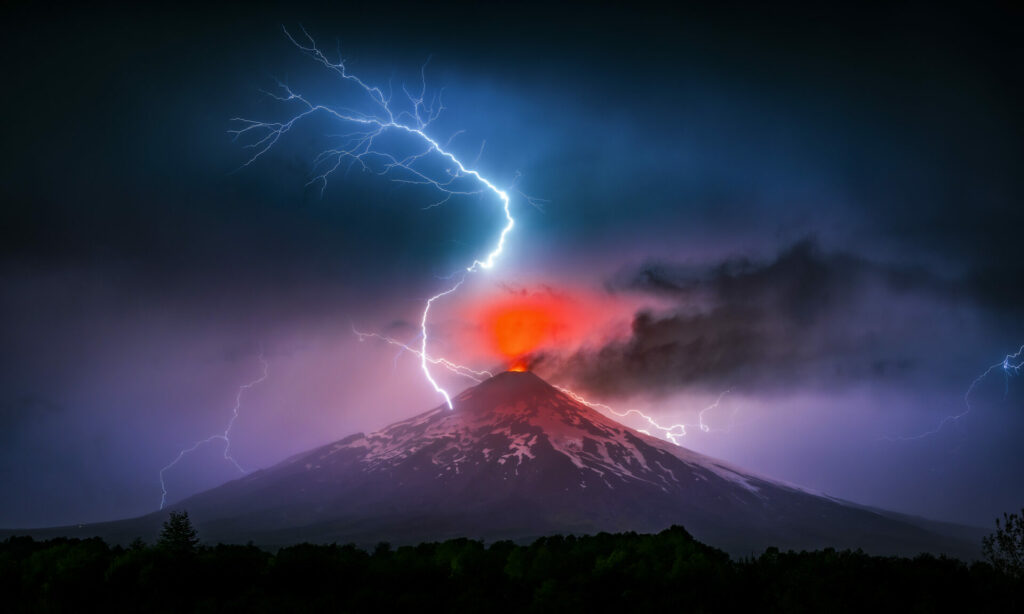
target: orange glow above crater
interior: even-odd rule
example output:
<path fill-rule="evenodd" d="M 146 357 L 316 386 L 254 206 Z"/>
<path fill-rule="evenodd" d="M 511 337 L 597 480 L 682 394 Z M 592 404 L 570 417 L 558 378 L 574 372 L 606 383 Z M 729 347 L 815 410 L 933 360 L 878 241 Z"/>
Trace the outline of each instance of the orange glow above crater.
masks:
<path fill-rule="evenodd" d="M 508 362 L 510 371 L 528 371 L 527 355 L 540 347 L 557 342 L 560 332 L 564 330 L 564 309 L 550 300 L 542 300 L 537 297 L 515 297 L 511 300 L 501 301 L 488 306 L 484 311 L 480 320 L 490 348 Z"/>
<path fill-rule="evenodd" d="M 510 289 L 482 296 L 468 305 L 462 316 L 475 332 L 475 339 L 466 339 L 462 347 L 475 347 L 485 355 L 500 357 L 509 371 L 529 371 L 532 359 L 540 352 L 569 352 L 589 342 L 598 342 L 614 334 L 620 328 L 627 332 L 631 310 L 629 306 L 617 302 L 606 296 L 569 290 L 555 291 L 545 286 L 534 290 Z M 613 322 L 623 324 L 614 327 Z"/>
<path fill-rule="evenodd" d="M 515 306 L 503 309 L 500 308 L 490 315 L 488 327 L 492 335 L 495 348 L 503 357 L 518 357 L 533 350 L 555 334 L 555 324 L 553 314 L 537 306 Z"/>
<path fill-rule="evenodd" d="M 446 313 L 445 328 L 433 334 L 433 352 L 462 364 L 483 366 L 493 371 L 501 368 L 511 371 L 549 371 L 578 351 L 596 350 L 609 342 L 629 338 L 634 314 L 640 309 L 652 307 L 651 298 L 626 294 L 613 294 L 602 290 L 562 283 L 554 284 L 534 282 L 528 285 L 499 282 L 472 287 L 467 297 L 456 304 Z"/>

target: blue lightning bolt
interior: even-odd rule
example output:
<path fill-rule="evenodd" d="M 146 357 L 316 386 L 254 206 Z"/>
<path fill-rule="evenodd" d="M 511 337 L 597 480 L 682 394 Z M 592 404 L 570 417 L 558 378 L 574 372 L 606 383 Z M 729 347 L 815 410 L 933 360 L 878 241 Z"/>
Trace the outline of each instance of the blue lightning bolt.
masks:
<path fill-rule="evenodd" d="M 494 247 L 481 259 L 474 259 L 453 286 L 430 297 L 425 304 L 420 323 L 422 339 L 420 351 L 421 369 L 434 390 L 443 397 L 448 407 L 452 408 L 451 396 L 432 376 L 428 351 L 428 321 L 431 308 L 435 302 L 457 291 L 470 273 L 492 268 L 503 252 L 507 236 L 515 226 L 509 194 L 473 169 L 469 168 L 445 146 L 427 134 L 427 129 L 445 108 L 439 94 L 427 103 L 425 65 L 420 70 L 421 86 L 418 94 L 401 87 L 411 109 L 399 111 L 393 104 L 392 94 L 370 85 L 348 71 L 344 59 L 333 62 L 318 48 L 313 38 L 303 29 L 304 41 L 299 41 L 284 27 L 284 35 L 300 50 L 346 81 L 360 88 L 375 110 L 372 114 L 315 103 L 278 81 L 279 93 L 266 93 L 277 101 L 299 105 L 299 111 L 283 121 L 260 121 L 243 118 L 232 119 L 242 127 L 228 131 L 236 138 L 252 138 L 245 147 L 255 150 L 243 167 L 251 164 L 268 151 L 301 120 L 315 114 L 322 114 L 352 128 L 350 132 L 340 135 L 341 145 L 323 150 L 314 159 L 314 175 L 306 185 L 320 183 L 322 194 L 328 179 L 345 161 L 379 175 L 398 174 L 393 180 L 402 183 L 430 186 L 442 194 L 441 199 L 425 208 L 437 207 L 455 196 L 489 193 L 498 198 L 505 220 Z M 423 148 L 412 154 L 400 157 L 377 148 L 378 139 L 388 131 L 409 135 L 422 142 Z M 440 175 L 424 168 L 420 161 L 432 154 L 448 162 L 446 172 Z M 464 185 L 467 181 L 477 187 L 473 190 Z"/>
<path fill-rule="evenodd" d="M 244 474 L 245 470 L 231 454 L 231 445 L 230 434 L 234 424 L 239 416 L 243 393 L 262 382 L 268 377 L 269 362 L 265 360 L 262 349 L 258 357 L 262 367 L 262 373 L 258 378 L 241 385 L 238 389 L 230 418 L 223 432 L 195 442 L 191 447 L 182 449 L 174 459 L 160 470 L 159 475 L 161 490 L 161 499 L 159 509 L 163 509 L 166 504 L 167 492 L 165 481 L 165 473 L 172 468 L 186 456 L 204 445 L 217 441 L 224 441 L 223 458 L 234 466 L 239 472 Z"/>
<path fill-rule="evenodd" d="M 967 389 L 963 397 L 965 409 L 960 413 L 944 417 L 933 429 L 911 436 L 884 437 L 880 438 L 888 441 L 907 441 L 923 439 L 938 433 L 948 424 L 957 422 L 969 414 L 973 408 L 970 402 L 970 397 L 972 393 L 979 384 L 995 371 L 1002 371 L 1005 377 L 1006 395 L 1009 391 L 1009 378 L 1020 375 L 1024 365 L 1024 344 L 1014 353 L 1008 354 L 1000 361 L 990 366 L 973 380 Z"/>

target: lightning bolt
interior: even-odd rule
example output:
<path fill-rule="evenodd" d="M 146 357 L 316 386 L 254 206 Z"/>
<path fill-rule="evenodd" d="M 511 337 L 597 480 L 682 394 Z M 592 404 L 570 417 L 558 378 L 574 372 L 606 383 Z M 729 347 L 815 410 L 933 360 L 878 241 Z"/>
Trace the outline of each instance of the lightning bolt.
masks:
<path fill-rule="evenodd" d="M 234 424 L 239 416 L 243 393 L 262 382 L 268 377 L 269 362 L 264 358 L 262 348 L 258 357 L 262 367 L 262 373 L 258 378 L 239 386 L 230 418 L 223 432 L 195 442 L 191 447 L 183 448 L 174 459 L 159 471 L 159 478 L 161 489 L 161 499 L 159 509 L 163 509 L 166 504 L 167 492 L 165 480 L 165 473 L 172 468 L 186 456 L 202 446 L 219 440 L 224 442 L 223 458 L 237 468 L 240 473 L 244 474 L 245 470 L 231 454 L 231 445 L 230 434 Z"/>
<path fill-rule="evenodd" d="M 367 97 L 374 111 L 367 113 L 315 103 L 278 80 L 279 93 L 265 93 L 280 102 L 298 105 L 298 111 L 283 121 L 261 121 L 236 117 L 231 120 L 241 127 L 228 131 L 236 139 L 253 139 L 244 146 L 254 152 L 242 166 L 249 166 L 269 150 L 300 121 L 315 114 L 322 114 L 352 129 L 339 137 L 340 145 L 322 150 L 314 159 L 314 175 L 306 185 L 320 183 L 322 195 L 328 178 L 347 161 L 349 168 L 356 163 L 362 170 L 380 175 L 398 175 L 392 180 L 402 183 L 432 187 L 441 194 L 441 198 L 425 208 L 440 206 L 455 196 L 490 194 L 499 200 L 504 217 L 504 224 L 492 249 L 481 259 L 474 259 L 465 269 L 457 283 L 427 299 L 420 320 L 422 340 L 419 352 L 422 371 L 434 390 L 442 396 L 451 410 L 451 396 L 432 376 L 428 351 L 428 323 L 431 307 L 439 300 L 457 291 L 468 275 L 482 269 L 491 269 L 503 252 L 507 236 L 515 226 L 509 194 L 475 170 L 467 166 L 447 148 L 457 133 L 444 145 L 427 134 L 427 130 L 445 108 L 439 93 L 427 101 L 426 64 L 421 67 L 419 93 L 414 93 L 402 85 L 408 107 L 400 111 L 393 102 L 393 92 L 372 86 L 348 71 L 344 58 L 333 63 L 318 47 L 314 39 L 302 28 L 303 40 L 298 40 L 284 27 L 284 34 L 292 44 L 346 82 L 355 86 Z M 402 157 L 378 148 L 380 137 L 389 132 L 410 136 L 421 143 L 421 149 Z M 421 161 L 432 154 L 448 163 L 444 173 L 429 170 Z"/>
<path fill-rule="evenodd" d="M 1000 361 L 990 366 L 974 379 L 965 392 L 963 399 L 965 409 L 960 413 L 944 417 L 934 428 L 912 436 L 882 437 L 881 440 L 892 441 L 909 441 L 923 439 L 938 433 L 948 424 L 957 422 L 969 414 L 973 408 L 970 402 L 970 396 L 977 386 L 991 374 L 995 371 L 1002 371 L 1005 378 L 1005 389 L 1004 398 L 1009 392 L 1009 379 L 1014 376 L 1018 376 L 1024 368 L 1024 344 L 1014 353 L 1008 354 Z"/>
<path fill-rule="evenodd" d="M 362 332 L 353 327 L 353 332 L 360 341 L 371 338 L 380 340 L 409 352 L 421 359 L 433 365 L 443 367 L 454 374 L 468 378 L 478 383 L 488 378 L 493 377 L 494 373 L 484 370 L 476 370 L 453 362 L 443 358 L 435 358 L 396 339 L 373 332 Z"/>
<path fill-rule="evenodd" d="M 676 445 L 681 445 L 677 439 L 687 435 L 687 427 L 695 426 L 702 432 L 710 432 L 711 427 L 703 421 L 705 413 L 718 408 L 724 396 L 730 392 L 729 390 L 722 392 L 717 398 L 715 402 L 702 409 L 698 415 L 698 423 L 695 425 L 691 423 L 679 423 L 665 426 L 659 423 L 651 416 L 636 409 L 630 409 L 624 412 L 618 410 L 606 404 L 590 401 L 572 390 L 558 386 L 554 387 L 575 400 L 588 406 L 622 418 L 633 415 L 638 416 L 662 434 L 664 438 Z M 640 432 L 650 435 L 650 431 L 640 430 Z"/>
<path fill-rule="evenodd" d="M 701 410 L 698 415 L 698 427 L 702 432 L 707 433 L 713 429 L 704 421 L 704 416 L 707 412 L 718 408 L 724 396 L 732 391 L 730 390 L 726 390 L 719 395 L 714 403 Z M 734 420 L 736 411 L 735 407 L 730 418 Z"/>

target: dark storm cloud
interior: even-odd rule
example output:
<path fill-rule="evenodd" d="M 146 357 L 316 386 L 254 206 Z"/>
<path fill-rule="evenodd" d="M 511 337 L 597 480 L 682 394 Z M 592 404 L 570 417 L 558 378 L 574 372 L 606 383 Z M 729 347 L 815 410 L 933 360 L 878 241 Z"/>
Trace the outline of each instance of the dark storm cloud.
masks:
<path fill-rule="evenodd" d="M 825 253 L 815 238 L 805 238 L 785 248 L 772 261 L 760 262 L 747 257 L 731 258 L 710 266 L 685 268 L 665 263 L 647 263 L 637 270 L 623 271 L 606 285 L 611 291 L 632 290 L 661 294 L 685 300 L 712 293 L 720 303 L 738 304 L 756 302 L 767 296 L 774 297 L 776 310 L 782 316 L 796 322 L 807 324 L 838 302 L 848 302 L 869 280 L 878 280 L 887 289 L 897 292 L 912 291 L 938 293 L 950 293 L 953 286 L 921 267 L 912 267 L 872 262 L 854 254 L 843 252 Z"/>
<path fill-rule="evenodd" d="M 963 282 L 941 279 L 921 269 L 875 263 L 853 254 L 824 252 L 813 240 L 803 240 L 787 248 L 768 262 L 734 258 L 708 267 L 682 267 L 654 262 L 620 274 L 608 284 L 611 290 L 651 293 L 676 304 L 672 309 L 642 311 L 634 317 L 630 338 L 560 360 L 549 357 L 542 368 L 556 370 L 590 390 L 619 395 L 672 391 L 692 386 L 715 389 L 741 385 L 745 391 L 777 391 L 811 387 L 828 389 L 864 381 L 893 380 L 905 377 L 929 362 L 928 330 L 935 322 L 914 319 L 916 301 L 941 309 L 960 304 Z"/>

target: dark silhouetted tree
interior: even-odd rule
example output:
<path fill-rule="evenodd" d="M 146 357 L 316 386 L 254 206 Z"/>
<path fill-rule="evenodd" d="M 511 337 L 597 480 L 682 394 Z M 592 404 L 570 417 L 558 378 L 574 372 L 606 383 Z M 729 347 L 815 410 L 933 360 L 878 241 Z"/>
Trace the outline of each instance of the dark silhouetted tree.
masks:
<path fill-rule="evenodd" d="M 1024 577 L 1024 509 L 1022 509 L 1021 515 L 1004 513 L 1003 522 L 996 518 L 996 532 L 983 539 L 983 553 L 986 559 L 998 570 L 1018 578 Z"/>
<path fill-rule="evenodd" d="M 199 542 L 196 531 L 190 521 L 187 511 L 177 512 L 171 511 L 168 520 L 164 522 L 160 537 L 157 544 L 161 548 L 174 552 L 181 553 L 194 552 Z"/>

